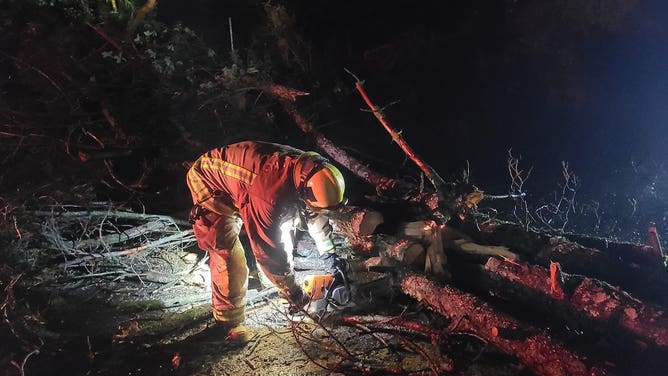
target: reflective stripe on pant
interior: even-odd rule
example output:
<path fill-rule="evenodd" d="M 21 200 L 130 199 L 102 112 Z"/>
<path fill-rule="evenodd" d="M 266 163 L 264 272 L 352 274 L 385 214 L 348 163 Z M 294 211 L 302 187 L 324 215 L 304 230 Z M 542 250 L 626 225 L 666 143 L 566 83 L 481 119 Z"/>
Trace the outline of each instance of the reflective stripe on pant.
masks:
<path fill-rule="evenodd" d="M 219 214 L 210 212 L 195 221 L 193 228 L 199 247 L 209 253 L 210 262 L 213 313 L 216 320 L 236 324 L 241 323 L 244 319 L 244 310 L 246 303 L 246 299 L 248 272 L 244 251 L 238 236 L 242 225 L 239 215 L 234 208 L 229 207 L 223 214 Z"/>

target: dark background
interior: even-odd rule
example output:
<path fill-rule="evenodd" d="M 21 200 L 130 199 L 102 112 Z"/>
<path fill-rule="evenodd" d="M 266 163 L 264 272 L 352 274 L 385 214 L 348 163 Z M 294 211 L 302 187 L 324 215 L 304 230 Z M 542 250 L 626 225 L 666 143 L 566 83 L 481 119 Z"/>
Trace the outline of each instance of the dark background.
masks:
<path fill-rule="evenodd" d="M 507 167 L 510 150 L 528 177 L 523 187 L 531 211 L 559 200 L 563 186 L 562 161 L 578 179 L 574 214 L 569 217 L 568 231 L 645 242 L 648 223 L 655 222 L 664 239 L 668 239 L 668 175 L 665 146 L 668 142 L 667 111 L 668 4 L 659 0 L 643 0 L 369 1 L 362 2 L 229 0 L 160 1 L 130 39 L 124 32 L 133 13 L 128 7 L 113 15 L 109 1 L 0 1 L 5 20 L 0 25 L 1 131 L 19 136 L 1 138 L 0 192 L 21 193 L 13 205 L 24 205 L 28 194 L 41 203 L 44 194 L 35 188 L 70 191 L 72 186 L 95 185 L 95 200 L 138 201 L 148 210 L 184 216 L 190 204 L 183 177 L 185 163 L 210 148 L 251 137 L 308 148 L 313 146 L 274 99 L 225 76 L 232 65 L 228 19 L 232 19 L 235 47 L 241 68 L 257 67 L 257 78 L 310 92 L 296 102 L 297 108 L 321 133 L 375 169 L 392 176 L 416 178 L 419 172 L 365 107 L 346 68 L 364 80 L 367 92 L 413 149 L 448 181 L 455 180 L 468 165 L 472 182 L 489 194 L 507 194 L 511 183 Z M 101 157 L 81 160 L 80 153 L 132 152 L 111 157 L 113 174 L 128 185 L 146 174 L 146 184 L 134 190 L 123 189 L 111 176 Z M 509 220 L 516 201 L 483 201 Z M 283 31 L 272 30 L 268 12 L 283 8 Z M 371 188 L 349 177 L 351 199 Z M 119 125 L 113 130 L 102 113 L 107 109 Z M 92 25 L 123 46 L 115 49 Z M 166 62 L 182 64 L 165 73 Z M 288 40 L 291 51 L 281 48 L 279 41 Z M 188 34 L 179 24 L 196 31 Z M 89 133 L 104 141 L 102 147 Z M 57 196 L 55 202 L 72 200 Z"/>
<path fill-rule="evenodd" d="M 328 112 L 320 108 L 318 120 L 322 132 L 344 145 L 352 147 L 391 165 L 410 163 L 371 115 L 358 110 L 364 105 L 352 88 L 354 80 L 343 71 L 348 68 L 365 81 L 368 92 L 380 106 L 396 100 L 401 101 L 385 110 L 388 117 L 413 148 L 445 177 L 455 176 L 469 163 L 473 181 L 489 193 L 502 194 L 508 190 L 507 158 L 509 149 L 531 175 L 525 187 L 533 201 L 545 200 L 562 183 L 561 164 L 564 160 L 579 179 L 578 201 L 601 203 L 601 213 L 628 227 L 626 231 L 610 229 L 610 234 L 641 241 L 648 221 L 665 223 L 667 179 L 665 169 L 668 135 L 667 26 L 668 4 L 661 1 L 497 1 L 444 2 L 383 1 L 347 2 L 311 1 L 286 3 L 311 54 L 310 68 L 303 78 L 305 87 L 314 87 L 311 98 L 333 98 Z M 236 1 L 214 2 L 201 0 L 193 2 L 162 2 L 157 17 L 167 22 L 181 21 L 197 30 L 205 40 L 223 51 L 229 49 L 228 16 L 233 20 L 236 47 L 242 50 L 262 21 L 261 3 Z"/>

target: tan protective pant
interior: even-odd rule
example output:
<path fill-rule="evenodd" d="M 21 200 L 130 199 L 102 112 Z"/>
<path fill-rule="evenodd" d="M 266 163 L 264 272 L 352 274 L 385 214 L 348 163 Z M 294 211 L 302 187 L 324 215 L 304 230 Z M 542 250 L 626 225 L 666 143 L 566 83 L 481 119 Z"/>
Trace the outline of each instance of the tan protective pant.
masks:
<path fill-rule="evenodd" d="M 194 233 L 198 242 L 199 247 L 209 253 L 210 263 L 213 315 L 216 320 L 234 325 L 238 324 L 244 321 L 248 275 L 248 269 L 243 248 L 238 237 L 242 223 L 237 211 L 231 207 L 223 214 L 209 212 L 196 220 L 193 226 Z"/>
<path fill-rule="evenodd" d="M 216 321 L 224 322 L 230 325 L 237 325 L 244 321 L 249 272 L 246 261 L 244 250 L 239 239 L 242 221 L 236 208 L 226 207 L 221 214 L 215 213 L 209 211 L 194 222 L 193 229 L 200 248 L 209 253 L 210 263 L 213 315 Z M 266 276 L 281 292 L 285 296 L 291 296 L 291 290 L 298 288 L 293 271 L 286 274 L 272 274 L 263 262 L 258 261 L 258 265 L 264 272 Z M 256 260 L 263 260 L 268 261 L 266 254 L 255 254 Z M 291 245 L 286 251 L 291 262 L 292 252 Z"/>

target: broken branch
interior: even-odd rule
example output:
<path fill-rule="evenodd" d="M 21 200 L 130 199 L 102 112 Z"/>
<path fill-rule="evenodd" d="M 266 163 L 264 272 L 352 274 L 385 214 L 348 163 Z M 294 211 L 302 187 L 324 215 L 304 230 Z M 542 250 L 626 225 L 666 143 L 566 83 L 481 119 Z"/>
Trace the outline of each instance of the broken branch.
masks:
<path fill-rule="evenodd" d="M 404 152 L 418 167 L 430 181 L 436 190 L 440 190 L 445 186 L 445 182 L 431 166 L 424 163 L 407 143 L 401 135 L 401 132 L 398 132 L 392 128 L 383 113 L 381 109 L 376 106 L 371 100 L 363 87 L 363 82 L 353 75 L 356 79 L 355 86 L 356 90 L 359 92 L 363 99 L 374 115 L 385 129 L 390 135 L 393 141 L 397 143 Z"/>
<path fill-rule="evenodd" d="M 313 137 L 316 144 L 337 162 L 344 166 L 354 174 L 371 185 L 375 187 L 380 191 L 404 190 L 411 186 L 411 185 L 403 181 L 386 177 L 372 170 L 366 165 L 352 157 L 314 129 L 312 125 L 302 116 L 293 103 L 297 96 L 307 94 L 300 91 L 272 83 L 270 84 L 260 82 L 249 77 L 245 77 L 244 82 L 252 85 L 266 92 L 278 100 L 284 109 L 293 119 L 298 127 L 305 133 Z"/>

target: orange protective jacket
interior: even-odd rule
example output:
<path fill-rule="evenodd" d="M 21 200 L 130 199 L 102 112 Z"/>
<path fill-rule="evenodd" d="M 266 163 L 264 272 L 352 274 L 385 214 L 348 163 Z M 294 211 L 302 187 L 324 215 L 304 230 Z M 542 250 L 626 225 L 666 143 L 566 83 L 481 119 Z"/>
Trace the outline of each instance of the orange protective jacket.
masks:
<path fill-rule="evenodd" d="M 288 146 L 262 142 L 246 141 L 211 150 L 199 158 L 188 171 L 187 181 L 191 191 L 194 204 L 213 212 L 221 214 L 226 212 L 223 206 L 232 205 L 238 209 L 256 259 L 272 274 L 281 275 L 289 273 L 291 269 L 282 243 L 280 226 L 287 220 L 294 217 L 300 204 L 300 199 L 293 178 L 295 162 L 304 151 Z M 322 253 L 323 248 L 331 248 L 331 227 L 328 222 L 318 218 L 310 218 L 308 229 Z M 300 183 L 318 164 L 318 160 L 308 160 L 299 163 L 307 163 L 306 167 L 301 169 Z M 311 226 L 312 222 L 320 225 Z"/>

